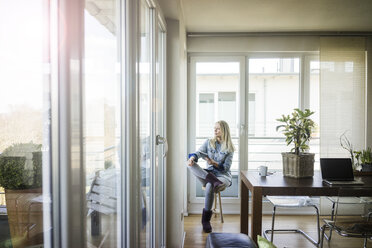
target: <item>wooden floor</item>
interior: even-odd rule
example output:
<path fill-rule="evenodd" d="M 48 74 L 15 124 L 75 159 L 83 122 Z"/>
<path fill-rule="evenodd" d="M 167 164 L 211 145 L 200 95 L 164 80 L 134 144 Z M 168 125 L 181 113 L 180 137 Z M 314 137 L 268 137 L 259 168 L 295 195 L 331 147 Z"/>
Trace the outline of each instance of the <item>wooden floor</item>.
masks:
<path fill-rule="evenodd" d="M 202 231 L 201 220 L 201 215 L 192 215 L 185 217 L 184 228 L 186 234 L 184 246 L 186 248 L 204 248 L 206 239 L 208 234 L 207 234 Z M 316 231 L 316 219 L 312 216 L 292 216 L 277 216 L 275 227 L 278 228 L 300 228 L 316 239 L 317 234 Z M 274 237 L 274 244 L 279 248 L 308 248 L 314 248 L 315 246 L 302 236 L 303 235 L 291 233 L 289 234 L 276 234 Z M 225 223 L 221 223 L 219 218 L 212 217 L 212 223 L 213 232 L 224 232 L 239 233 L 240 224 L 239 215 L 224 215 L 224 219 Z M 356 238 L 349 238 L 341 237 L 336 234 L 332 236 L 332 240 L 329 244 L 326 240 L 323 247 L 328 248 L 359 248 L 363 247 L 363 240 Z M 263 215 L 263 229 L 271 229 L 271 215 Z M 367 247 L 372 247 L 372 241 L 368 241 Z"/>

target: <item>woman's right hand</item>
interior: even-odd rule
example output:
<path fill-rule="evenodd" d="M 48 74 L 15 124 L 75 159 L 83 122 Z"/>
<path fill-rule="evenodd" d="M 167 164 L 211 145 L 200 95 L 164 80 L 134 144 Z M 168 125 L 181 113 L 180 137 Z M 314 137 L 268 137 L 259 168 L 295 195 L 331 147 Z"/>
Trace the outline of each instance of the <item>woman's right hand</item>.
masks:
<path fill-rule="evenodd" d="M 192 166 L 194 163 L 194 161 L 195 157 L 193 156 L 192 155 L 188 161 L 188 166 Z"/>

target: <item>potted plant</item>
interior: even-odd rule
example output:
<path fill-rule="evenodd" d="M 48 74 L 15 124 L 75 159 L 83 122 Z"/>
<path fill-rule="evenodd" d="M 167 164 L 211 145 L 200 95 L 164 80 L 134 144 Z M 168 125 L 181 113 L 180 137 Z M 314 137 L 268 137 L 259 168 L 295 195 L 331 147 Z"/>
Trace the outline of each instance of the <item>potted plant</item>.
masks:
<path fill-rule="evenodd" d="M 8 216 L 8 220 L 13 247 L 22 247 L 42 243 L 42 236 L 39 234 L 43 232 L 43 224 L 41 204 L 35 204 L 34 199 L 42 194 L 41 181 L 42 183 L 42 159 L 41 145 L 30 143 L 23 143 L 21 144 L 15 144 L 5 149 L 0 156 L 0 187 L 5 188 L 5 198 Z"/>
<path fill-rule="evenodd" d="M 315 123 L 309 117 L 314 113 L 308 109 L 302 110 L 295 108 L 291 115 L 282 115 L 282 118 L 276 120 L 285 124 L 276 126 L 277 131 L 281 129 L 283 133 L 286 137 L 286 141 L 287 145 L 294 144 L 294 147 L 290 150 L 292 152 L 282 153 L 283 163 L 283 175 L 288 177 L 299 178 L 312 177 L 314 173 L 314 153 L 310 153 L 304 152 L 309 149 L 308 143 L 311 137 L 312 132 L 315 126 Z"/>
<path fill-rule="evenodd" d="M 357 159 L 358 164 L 360 164 L 362 168 L 361 171 L 371 172 L 372 170 L 372 152 L 370 147 L 367 147 L 369 148 L 359 151 L 354 151 L 355 157 L 356 161 Z"/>

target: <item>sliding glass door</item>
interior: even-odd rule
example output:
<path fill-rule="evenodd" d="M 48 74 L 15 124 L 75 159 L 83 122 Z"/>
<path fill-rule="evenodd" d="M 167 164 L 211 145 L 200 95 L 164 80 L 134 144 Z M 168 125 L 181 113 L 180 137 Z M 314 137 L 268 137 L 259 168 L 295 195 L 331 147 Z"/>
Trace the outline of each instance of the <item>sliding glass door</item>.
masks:
<path fill-rule="evenodd" d="M 234 155 L 231 170 L 233 177 L 233 185 L 221 193 L 223 196 L 237 198 L 239 193 L 238 180 L 238 172 L 240 169 L 240 162 L 245 160 L 244 153 L 241 153 L 241 145 L 244 140 L 244 107 L 242 108 L 245 98 L 244 94 L 245 90 L 244 81 L 244 57 L 191 57 L 191 76 L 192 84 L 190 98 L 190 103 L 196 103 L 190 105 L 190 111 L 196 120 L 190 128 L 191 137 L 196 137 L 190 140 L 190 152 L 196 151 L 203 143 L 206 139 L 214 137 L 213 129 L 216 121 L 225 120 L 229 125 L 233 143 L 236 149 Z M 190 189 L 192 202 L 201 204 L 203 201 L 204 192 L 200 183 L 191 177 Z M 202 159 L 199 166 L 206 167 L 207 165 Z"/>
<path fill-rule="evenodd" d="M 7 10 L 0 17 L 0 135 L 0 247 L 165 247 L 165 162 L 167 149 L 165 120 L 166 116 L 165 54 L 166 26 L 158 6 L 153 1 L 119 0 L 98 1 L 94 0 L 6 0 L 0 2 L 0 9 Z"/>
<path fill-rule="evenodd" d="M 166 84 L 165 71 L 166 39 L 166 32 L 164 23 L 162 17 L 157 17 L 157 21 L 156 44 L 157 49 L 156 53 L 155 74 L 155 104 L 153 113 L 155 118 L 155 156 L 154 187 L 153 191 L 155 204 L 154 211 L 155 232 L 154 233 L 155 247 L 165 247 L 166 241 L 166 204 L 165 200 L 166 196 L 166 158 L 168 150 L 168 146 L 166 136 Z"/>
<path fill-rule="evenodd" d="M 165 105 L 166 94 L 165 79 L 165 28 L 163 20 L 153 6 L 149 5 L 147 1 L 143 0 L 140 4 L 140 30 L 139 85 L 139 135 L 140 139 L 139 146 L 139 162 L 141 178 L 140 185 L 140 221 L 139 225 L 140 231 L 140 247 L 162 247 L 165 243 L 165 160 L 167 148 L 165 121 L 166 116 Z"/>

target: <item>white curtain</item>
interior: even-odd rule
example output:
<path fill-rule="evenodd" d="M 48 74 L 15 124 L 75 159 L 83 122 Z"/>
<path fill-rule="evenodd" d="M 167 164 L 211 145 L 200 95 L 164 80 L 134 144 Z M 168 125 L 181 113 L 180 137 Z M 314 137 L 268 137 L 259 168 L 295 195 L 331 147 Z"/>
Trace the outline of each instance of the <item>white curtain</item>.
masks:
<path fill-rule="evenodd" d="M 355 149 L 360 149 L 365 147 L 366 121 L 366 43 L 365 38 L 359 37 L 321 37 L 320 40 L 320 157 L 348 157 L 349 153 L 340 146 L 340 136 L 345 132 Z"/>

